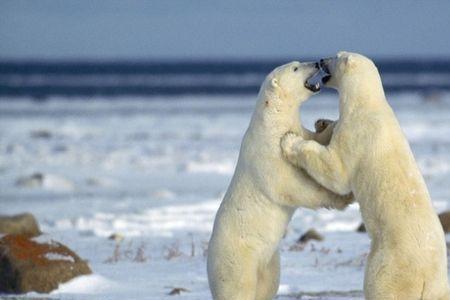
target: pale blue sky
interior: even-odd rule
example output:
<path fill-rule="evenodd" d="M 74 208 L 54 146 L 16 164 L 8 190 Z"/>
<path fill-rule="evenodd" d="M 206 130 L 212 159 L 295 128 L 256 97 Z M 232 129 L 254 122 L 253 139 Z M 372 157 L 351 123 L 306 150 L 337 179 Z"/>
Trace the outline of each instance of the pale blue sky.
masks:
<path fill-rule="evenodd" d="M 145 58 L 150 59 L 255 58 L 317 57 L 332 54 L 339 50 L 355 51 L 374 56 L 450 57 L 450 0 L 435 1 L 391 0 L 368 1 L 356 0 L 347 1 L 253 0 L 230 0 L 214 1 L 210 0 L 98 1 L 69 0 L 59 1 L 42 0 L 38 1 L 2 0 L 0 4 L 0 58 L 107 59 L 115 58 L 128 59 Z"/>

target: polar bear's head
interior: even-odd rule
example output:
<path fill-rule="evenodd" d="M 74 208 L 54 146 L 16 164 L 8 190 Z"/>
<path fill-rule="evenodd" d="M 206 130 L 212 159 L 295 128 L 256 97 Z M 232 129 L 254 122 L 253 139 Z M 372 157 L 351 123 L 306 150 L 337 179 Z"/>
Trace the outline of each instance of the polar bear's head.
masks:
<path fill-rule="evenodd" d="M 312 77 L 319 69 L 318 63 L 311 62 L 303 63 L 302 63 L 296 61 L 280 66 L 273 70 L 266 78 L 260 90 L 260 99 L 263 98 L 267 101 L 271 99 L 275 102 L 281 103 L 290 102 L 289 104 L 297 104 L 309 98 L 313 94 L 320 90 L 319 84 L 312 84 L 308 83 L 308 79 Z"/>
<path fill-rule="evenodd" d="M 322 82 L 328 87 L 340 89 L 349 84 L 355 86 L 356 83 L 360 83 L 361 80 L 373 82 L 372 79 L 380 80 L 378 70 L 372 61 L 368 58 L 360 54 L 341 51 L 334 57 L 322 59 L 320 61 L 320 65 L 327 75 L 322 78 Z"/>

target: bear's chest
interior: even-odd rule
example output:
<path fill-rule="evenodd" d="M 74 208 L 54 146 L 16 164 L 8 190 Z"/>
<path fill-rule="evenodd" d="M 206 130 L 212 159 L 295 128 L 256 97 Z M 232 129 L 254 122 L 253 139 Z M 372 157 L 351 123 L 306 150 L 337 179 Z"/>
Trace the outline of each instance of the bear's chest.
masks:
<path fill-rule="evenodd" d="M 299 174 L 299 170 L 286 159 L 283 154 L 280 145 L 279 138 L 278 140 L 274 140 L 269 143 L 265 143 L 253 144 L 251 151 L 247 152 L 246 159 L 247 164 L 251 166 L 252 174 L 256 178 L 260 178 L 263 184 L 270 188 L 270 186 L 276 186 L 288 180 L 292 180 L 292 178 L 297 178 Z"/>

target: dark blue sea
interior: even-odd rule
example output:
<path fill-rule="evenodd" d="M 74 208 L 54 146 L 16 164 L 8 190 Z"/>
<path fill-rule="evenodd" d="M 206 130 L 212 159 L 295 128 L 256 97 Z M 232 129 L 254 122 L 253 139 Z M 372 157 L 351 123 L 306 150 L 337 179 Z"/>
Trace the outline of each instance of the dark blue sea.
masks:
<path fill-rule="evenodd" d="M 218 94 L 222 95 L 233 94 L 249 94 L 256 93 L 264 77 L 275 67 L 290 61 L 290 59 L 281 60 L 247 61 L 173 61 L 169 62 L 149 61 L 0 61 L 0 97 L 25 96 L 41 99 L 51 96 L 86 96 L 97 95 L 108 96 L 133 95 L 142 96 L 149 95 Z M 384 86 L 387 92 L 415 91 L 428 92 L 450 90 L 450 59 L 408 59 L 374 59 L 382 75 Z"/>

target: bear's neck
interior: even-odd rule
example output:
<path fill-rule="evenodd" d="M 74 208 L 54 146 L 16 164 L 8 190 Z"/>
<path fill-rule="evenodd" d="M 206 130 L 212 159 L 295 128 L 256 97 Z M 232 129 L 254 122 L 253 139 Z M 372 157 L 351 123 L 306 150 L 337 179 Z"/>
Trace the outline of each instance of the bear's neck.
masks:
<path fill-rule="evenodd" d="M 340 84 L 339 91 L 339 96 L 340 100 L 339 105 L 340 117 L 344 117 L 361 110 L 367 111 L 371 107 L 378 107 L 386 104 L 386 100 L 381 80 L 377 73 L 378 76 L 373 75 L 348 77 Z"/>
<path fill-rule="evenodd" d="M 269 135 L 273 137 L 281 137 L 288 132 L 293 132 L 297 134 L 303 135 L 299 110 L 299 104 L 287 106 L 276 105 L 280 103 L 269 102 L 267 105 L 265 101 L 262 101 L 254 113 L 251 123 L 251 127 L 255 130 L 260 131 L 260 134 L 265 135 Z"/>

